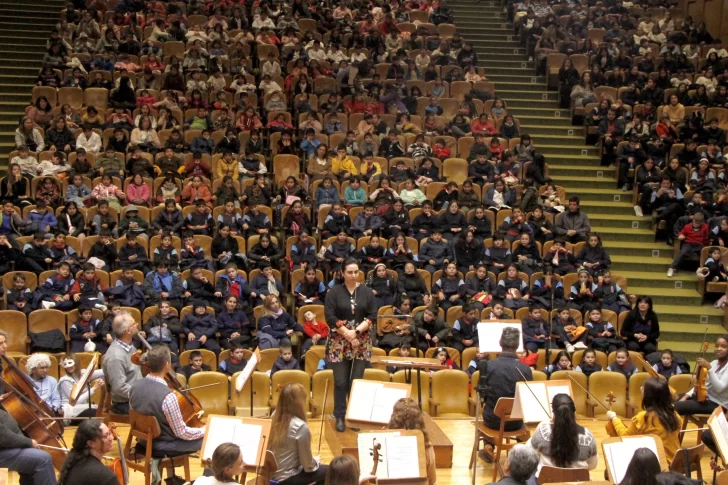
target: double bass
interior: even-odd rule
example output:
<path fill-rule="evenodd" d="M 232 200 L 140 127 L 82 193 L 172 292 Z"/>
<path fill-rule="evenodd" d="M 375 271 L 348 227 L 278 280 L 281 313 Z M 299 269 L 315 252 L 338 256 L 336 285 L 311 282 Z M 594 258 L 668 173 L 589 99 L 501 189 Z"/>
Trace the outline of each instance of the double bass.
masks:
<path fill-rule="evenodd" d="M 197 398 L 187 390 L 183 389 L 174 372 L 171 369 L 165 376 L 165 380 L 168 386 L 173 392 L 178 402 L 183 419 L 187 426 L 195 428 L 201 428 L 205 426 L 201 419 L 203 412 L 201 404 Z M 146 363 L 142 358 L 140 354 L 135 354 L 131 359 L 133 363 L 142 367 L 146 367 Z M 151 350 L 152 347 L 144 337 L 137 333 L 136 336 L 142 343 L 147 350 Z"/>
<path fill-rule="evenodd" d="M 61 420 L 55 418 L 54 413 L 45 401 L 37 394 L 35 385 L 29 376 L 18 367 L 14 361 L 3 354 L 2 358 L 5 364 L 2 374 L 2 381 L 8 394 L 2 402 L 2 406 L 15 420 L 25 435 L 39 444 L 47 446 L 47 450 L 51 457 L 55 469 L 60 471 L 66 458 L 66 454 L 58 449 L 66 448 L 63 436 L 64 431 Z"/>

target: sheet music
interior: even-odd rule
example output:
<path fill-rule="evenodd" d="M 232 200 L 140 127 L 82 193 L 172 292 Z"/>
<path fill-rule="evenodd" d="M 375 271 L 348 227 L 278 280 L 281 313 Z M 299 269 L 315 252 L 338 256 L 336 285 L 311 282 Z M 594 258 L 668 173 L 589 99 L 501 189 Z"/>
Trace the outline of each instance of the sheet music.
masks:
<path fill-rule="evenodd" d="M 386 448 L 385 452 L 387 468 L 388 478 L 414 478 L 419 477 L 419 461 L 417 440 L 417 436 L 400 436 L 396 437 L 391 437 L 386 439 Z"/>
<path fill-rule="evenodd" d="M 360 379 L 353 382 L 353 388 L 356 389 L 356 395 L 353 394 L 349 400 L 347 418 L 355 420 L 370 420 L 376 391 L 382 384 L 378 382 Z"/>
<path fill-rule="evenodd" d="M 721 408 L 718 407 L 711 418 L 708 422 L 708 425 L 713 435 L 719 452 L 724 461 L 728 458 L 728 422 Z"/>
<path fill-rule="evenodd" d="M 372 452 L 374 440 L 378 443 L 382 444 L 382 450 L 380 450 L 380 463 L 377 468 L 377 478 L 387 478 L 387 467 L 382 465 L 386 457 L 382 452 L 386 444 L 385 439 L 389 437 L 400 436 L 400 432 L 383 432 L 381 433 L 359 433 L 357 438 L 358 448 L 359 467 L 362 472 L 368 474 L 373 468 L 373 459 Z"/>
<path fill-rule="evenodd" d="M 407 397 L 407 391 L 402 389 L 395 388 L 379 387 L 376 391 L 374 397 L 369 420 L 381 423 L 387 423 L 390 421 L 395 403 L 400 399 Z"/>
<path fill-rule="evenodd" d="M 570 386 L 566 385 L 547 385 L 546 390 L 548 397 L 548 405 L 550 406 L 553 401 L 554 397 L 559 394 L 565 394 L 571 396 L 571 390 Z"/>
<path fill-rule="evenodd" d="M 239 420 L 224 418 L 217 418 L 212 416 L 208 418 L 207 427 L 207 437 L 205 449 L 203 450 L 203 460 L 211 459 L 215 450 L 220 444 L 228 442 L 237 444 L 241 449 L 243 457 L 243 462 L 248 465 L 256 465 L 259 451 L 262 429 L 260 425 L 247 424 Z"/>
<path fill-rule="evenodd" d="M 539 422 L 550 419 L 550 415 L 543 409 L 550 410 L 550 404 L 545 383 L 541 382 L 530 382 L 527 384 L 519 381 L 516 385 L 516 392 L 513 410 L 512 417 L 516 418 L 520 418 L 529 423 Z"/>
<path fill-rule="evenodd" d="M 648 448 L 659 458 L 655 440 L 651 437 L 624 437 L 621 442 L 610 443 L 604 445 L 604 453 L 609 455 L 608 462 L 613 480 L 616 484 L 621 482 L 636 450 L 640 448 Z"/>
<path fill-rule="evenodd" d="M 523 343 L 523 337 L 521 331 L 522 327 L 520 323 L 509 323 L 493 321 L 483 321 L 478 323 L 477 327 L 479 342 L 479 352 L 501 352 L 500 339 L 504 328 L 509 327 L 517 329 L 520 335 L 518 351 L 520 352 L 524 350 Z"/>
<path fill-rule="evenodd" d="M 238 376 L 236 380 L 236 391 L 241 392 L 244 387 L 246 383 L 250 378 L 252 374 L 257 366 L 258 362 L 258 353 L 256 348 L 256 352 L 253 352 L 245 367 Z"/>

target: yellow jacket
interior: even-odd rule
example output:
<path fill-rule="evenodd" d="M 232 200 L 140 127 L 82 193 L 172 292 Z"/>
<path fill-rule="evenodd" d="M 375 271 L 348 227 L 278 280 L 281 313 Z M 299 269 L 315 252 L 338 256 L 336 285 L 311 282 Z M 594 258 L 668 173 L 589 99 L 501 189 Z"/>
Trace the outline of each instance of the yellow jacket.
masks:
<path fill-rule="evenodd" d="M 373 166 L 375 170 L 376 171 L 372 174 L 368 176 L 370 177 L 377 176 L 382 174 L 381 167 L 379 163 L 374 161 L 372 166 Z M 360 167 L 360 172 L 362 175 L 366 175 L 368 170 L 369 170 L 368 165 L 366 162 L 362 162 Z"/>
<path fill-rule="evenodd" d="M 338 175 L 345 172 L 348 172 L 352 175 L 358 175 L 359 171 L 352 160 L 347 155 L 342 161 L 337 157 L 332 158 L 332 165 L 331 170 L 334 174 Z"/>
<path fill-rule="evenodd" d="M 646 411 L 642 411 L 633 417 L 628 428 L 619 417 L 615 417 L 612 421 L 615 430 L 619 436 L 625 436 L 653 434 L 659 436 L 662 440 L 667 459 L 672 462 L 674 456 L 680 448 L 679 435 L 679 431 L 682 426 L 682 418 L 676 413 L 678 424 L 676 431 L 668 432 L 659 420 L 656 414 Z"/>
<path fill-rule="evenodd" d="M 226 163 L 223 157 L 217 161 L 216 170 L 216 178 L 222 179 L 224 176 L 229 175 L 237 182 L 239 175 L 239 166 L 237 160 L 233 159 L 230 164 Z"/>

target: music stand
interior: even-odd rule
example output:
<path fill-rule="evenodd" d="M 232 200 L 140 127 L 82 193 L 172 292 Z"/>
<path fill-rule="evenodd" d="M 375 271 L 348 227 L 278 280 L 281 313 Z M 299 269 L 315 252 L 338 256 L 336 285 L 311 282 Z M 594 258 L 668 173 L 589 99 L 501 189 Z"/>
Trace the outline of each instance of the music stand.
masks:
<path fill-rule="evenodd" d="M 81 372 L 81 378 L 73 385 L 71 393 L 69 397 L 69 403 L 71 406 L 75 406 L 83 389 L 90 385 L 92 375 L 97 365 L 99 354 L 95 352 L 87 368 Z M 91 399 L 89 394 L 89 407 L 91 407 Z"/>

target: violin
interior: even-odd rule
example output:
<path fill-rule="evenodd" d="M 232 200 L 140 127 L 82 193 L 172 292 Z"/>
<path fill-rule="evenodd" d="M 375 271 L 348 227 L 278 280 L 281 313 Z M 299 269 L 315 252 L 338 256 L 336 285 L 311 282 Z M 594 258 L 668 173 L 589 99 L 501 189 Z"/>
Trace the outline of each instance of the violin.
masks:
<path fill-rule="evenodd" d="M 666 378 L 653 369 L 653 367 L 649 365 L 649 363 L 644 360 L 640 354 L 633 354 L 634 359 L 640 363 L 645 371 L 650 375 L 650 377 L 659 379 L 666 382 Z M 676 401 L 680 398 L 676 390 L 668 385 L 673 401 Z"/>
<path fill-rule="evenodd" d="M 615 429 L 613 424 L 611 420 L 606 423 L 605 428 L 606 431 L 610 437 L 617 437 L 619 436 Z M 616 399 L 613 391 L 610 391 L 605 399 L 607 403 L 607 410 L 610 411 L 612 410 L 612 405 Z"/>
<path fill-rule="evenodd" d="M 708 369 L 696 365 L 694 377 L 695 383 L 694 392 L 697 402 L 705 402 L 707 399 L 707 395 L 706 382 L 708 373 Z M 709 348 L 709 342 L 704 341 L 701 347 L 701 353 L 700 358 L 704 359 L 705 354 Z"/>
<path fill-rule="evenodd" d="M 55 419 L 55 414 L 44 400 L 37 394 L 35 385 L 28 375 L 19 368 L 13 360 L 3 354 L 2 359 L 6 365 L 2 372 L 2 379 L 0 379 L 8 393 L 2 403 L 3 408 L 13 417 L 26 436 L 35 441 L 40 445 L 48 446 L 48 452 L 51 456 L 55 469 L 60 471 L 66 459 L 66 454 L 60 450 L 66 447 L 63 437 L 64 430 L 61 420 Z"/>
<path fill-rule="evenodd" d="M 373 459 L 373 464 L 372 469 L 370 475 L 375 476 L 377 473 L 378 465 L 382 460 L 380 456 L 381 444 L 376 442 L 376 437 L 373 440 L 373 445 L 372 450 L 370 454 Z"/>
<path fill-rule="evenodd" d="M 109 423 L 108 427 L 111 432 L 113 437 L 117 442 L 119 458 L 114 458 L 109 466 L 109 467 L 116 476 L 120 485 L 129 485 L 129 478 L 125 455 L 124 455 L 122 442 L 116 430 L 116 423 Z"/>
<path fill-rule="evenodd" d="M 205 426 L 201 419 L 203 412 L 201 404 L 197 398 L 187 390 L 183 389 L 175 373 L 170 369 L 165 376 L 165 380 L 168 386 L 173 392 L 178 402 L 181 413 L 184 421 L 187 426 L 197 428 L 201 428 Z M 145 368 L 146 364 L 139 354 L 135 354 L 132 358 L 132 362 Z M 153 347 L 138 332 L 136 336 L 142 343 L 148 351 Z"/>

